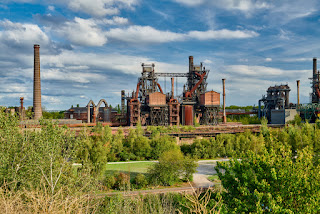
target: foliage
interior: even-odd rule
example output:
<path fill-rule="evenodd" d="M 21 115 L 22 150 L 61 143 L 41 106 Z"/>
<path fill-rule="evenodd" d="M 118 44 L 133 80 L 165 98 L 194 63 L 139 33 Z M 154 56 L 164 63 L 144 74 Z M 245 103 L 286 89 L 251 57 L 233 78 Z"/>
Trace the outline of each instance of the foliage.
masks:
<path fill-rule="evenodd" d="M 207 213 L 214 214 L 219 214 L 223 208 L 223 204 L 221 203 L 222 199 L 220 195 L 217 194 L 217 192 L 210 188 L 209 188 L 204 192 L 197 190 L 193 190 L 192 194 L 185 194 L 186 201 L 181 206 L 188 209 L 179 209 L 178 212 L 179 214 L 186 213 L 190 213 L 209 214 Z"/>
<path fill-rule="evenodd" d="M 167 151 L 172 150 L 179 149 L 179 148 L 176 142 L 175 138 L 168 136 L 169 135 L 160 136 L 160 134 L 158 134 L 151 139 L 150 144 L 150 145 L 152 149 L 151 154 L 151 158 L 154 159 L 158 159 L 161 155 L 163 153 Z"/>
<path fill-rule="evenodd" d="M 264 212 L 281 213 L 318 213 L 320 209 L 318 205 L 320 201 L 320 183 L 319 166 L 313 165 L 313 155 L 311 148 L 307 147 L 298 151 L 297 156 L 294 156 L 290 149 L 285 146 L 278 146 L 278 148 L 264 149 L 262 154 L 257 154 L 249 150 L 242 158 L 241 161 L 234 159 L 229 162 L 219 162 L 216 168 L 222 184 L 225 190 L 222 194 L 222 196 L 229 213 L 260 213 Z"/>
<path fill-rule="evenodd" d="M 121 172 L 119 173 L 117 173 L 113 176 L 115 176 L 115 181 L 114 188 L 120 190 L 129 190 L 130 188 L 130 178 L 128 174 Z"/>
<path fill-rule="evenodd" d="M 42 114 L 43 119 L 64 119 L 64 111 L 54 112 L 43 111 Z"/>
<path fill-rule="evenodd" d="M 181 176 L 183 177 L 183 180 L 192 180 L 192 175 L 196 170 L 197 164 L 191 159 L 185 157 L 180 150 L 171 150 L 163 153 L 159 159 L 159 162 L 152 166 L 148 171 L 150 183 L 168 186 L 172 185 L 179 181 Z"/>
<path fill-rule="evenodd" d="M 136 188 L 141 189 L 139 188 L 144 188 L 148 183 L 148 182 L 144 174 L 139 173 L 139 175 L 138 173 L 134 179 L 134 183 Z"/>
<path fill-rule="evenodd" d="M 113 175 L 109 174 L 106 174 L 104 178 L 103 184 L 109 189 L 113 188 L 114 187 L 116 183 L 116 179 L 114 175 L 112 174 Z"/>
<path fill-rule="evenodd" d="M 25 189 L 14 192 L 9 190 L 5 185 L 4 187 L 0 187 L 0 212 L 3 213 L 96 213 L 101 206 L 103 200 L 94 198 L 92 194 L 85 193 L 79 192 L 70 192 L 65 188 L 60 188 L 53 194 L 47 191 L 45 187 L 40 188 L 36 188 L 32 190 L 27 190 Z"/>
<path fill-rule="evenodd" d="M 295 118 L 287 123 L 289 124 L 296 125 L 300 126 L 302 122 L 302 120 L 299 114 L 297 114 L 293 117 Z"/>
<path fill-rule="evenodd" d="M 95 127 L 91 136 L 88 135 L 85 130 L 79 135 L 78 140 L 80 141 L 80 145 L 77 149 L 77 158 L 81 163 L 83 168 L 91 168 L 93 173 L 99 176 L 105 168 L 107 161 L 107 155 L 109 151 L 109 145 L 112 138 L 111 129 L 107 126 L 103 127 L 100 123 Z"/>
<path fill-rule="evenodd" d="M 259 124 L 261 123 L 260 119 L 256 116 L 244 115 L 227 115 L 227 122 L 240 122 L 244 125 L 253 124 Z"/>
<path fill-rule="evenodd" d="M 42 128 L 39 132 L 31 131 L 21 131 L 18 127 L 18 118 L 0 112 L 0 126 L 2 127 L 0 130 L 0 182 L 2 183 L 6 180 L 8 188 L 15 190 L 23 188 L 37 187 L 44 180 L 51 193 L 54 194 L 55 190 L 61 186 L 66 184 L 68 180 L 72 179 L 73 175 L 72 170 L 72 162 L 69 161 L 75 158 L 75 148 L 78 146 L 72 133 L 69 132 L 63 128 L 57 126 L 51 122 L 47 122 L 41 121 Z"/>
<path fill-rule="evenodd" d="M 138 214 L 152 213 L 163 214 L 175 214 L 177 209 L 181 206 L 179 206 L 179 200 L 184 197 L 179 194 L 151 194 L 147 195 L 140 195 L 133 197 L 125 197 L 121 195 L 114 196 L 110 197 L 105 197 L 104 202 L 102 206 L 100 206 L 99 213 L 115 213 Z"/>
<path fill-rule="evenodd" d="M 136 129 L 131 129 L 127 138 L 125 139 L 124 144 L 127 155 L 124 155 L 125 158 L 132 160 L 142 160 L 150 158 L 151 154 L 151 148 L 149 143 L 149 139 L 143 135 L 143 131 L 141 127 L 142 126 L 137 126 Z"/>

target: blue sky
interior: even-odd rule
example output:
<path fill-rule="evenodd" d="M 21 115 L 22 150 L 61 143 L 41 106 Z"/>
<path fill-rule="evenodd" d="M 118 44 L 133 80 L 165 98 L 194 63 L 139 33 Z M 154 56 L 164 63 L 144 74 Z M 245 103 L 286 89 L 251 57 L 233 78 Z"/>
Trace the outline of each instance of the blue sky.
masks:
<path fill-rule="evenodd" d="M 127 93 L 134 90 L 141 71 L 141 63 L 155 63 L 156 72 L 188 72 L 188 56 L 193 55 L 196 64 L 203 62 L 206 68 L 211 69 L 208 80 L 208 90 L 222 91 L 221 79 L 226 77 L 227 105 L 255 105 L 270 85 L 288 83 L 291 88 L 290 102 L 296 102 L 296 80 L 301 79 L 301 101 L 305 103 L 309 102 L 310 84 L 308 79 L 312 73 L 312 57 L 320 57 L 320 27 L 320 3 L 315 0 L 267 0 L 115 0 L 1 0 L 0 5 L 0 106 L 19 106 L 19 97 L 25 97 L 25 106 L 32 106 L 33 68 L 33 44 L 40 44 L 42 89 L 42 102 L 47 110 L 62 110 L 77 104 L 84 107 L 91 99 L 96 102 L 103 98 L 113 105 L 120 103 L 120 92 L 123 88 Z M 161 79 L 159 83 L 169 91 L 169 79 Z M 179 77 L 178 82 L 179 86 L 178 93 L 181 93 L 185 79 Z"/>

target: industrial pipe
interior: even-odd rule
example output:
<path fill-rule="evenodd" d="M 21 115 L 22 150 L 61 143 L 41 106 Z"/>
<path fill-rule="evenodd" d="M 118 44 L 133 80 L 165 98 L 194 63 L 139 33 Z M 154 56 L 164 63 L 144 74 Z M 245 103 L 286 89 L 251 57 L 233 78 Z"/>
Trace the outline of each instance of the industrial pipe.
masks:
<path fill-rule="evenodd" d="M 194 87 L 189 91 L 185 93 L 185 97 L 192 97 L 193 92 L 195 91 L 202 82 L 204 78 L 204 77 L 206 74 L 206 72 L 204 72 L 201 76 L 199 73 L 195 72 L 196 75 L 200 77 L 200 79 Z"/>
<path fill-rule="evenodd" d="M 174 78 L 171 78 L 171 82 L 172 88 L 171 87 L 172 91 L 172 95 L 171 93 L 172 97 L 171 97 L 173 100 L 174 96 Z"/>
<path fill-rule="evenodd" d="M 136 90 L 136 93 L 134 99 L 138 99 L 139 90 L 141 83 L 142 82 L 138 82 Z"/>
<path fill-rule="evenodd" d="M 222 79 L 223 89 L 223 123 L 226 123 L 227 122 L 226 118 L 225 103 L 225 94 L 226 96 L 225 91 L 225 80 L 227 79 Z"/>
<path fill-rule="evenodd" d="M 300 104 L 300 94 L 299 96 L 300 92 L 300 80 L 297 80 L 297 106 L 301 105 Z"/>
<path fill-rule="evenodd" d="M 157 83 L 157 85 L 161 93 L 163 94 L 163 91 L 159 83 Z"/>

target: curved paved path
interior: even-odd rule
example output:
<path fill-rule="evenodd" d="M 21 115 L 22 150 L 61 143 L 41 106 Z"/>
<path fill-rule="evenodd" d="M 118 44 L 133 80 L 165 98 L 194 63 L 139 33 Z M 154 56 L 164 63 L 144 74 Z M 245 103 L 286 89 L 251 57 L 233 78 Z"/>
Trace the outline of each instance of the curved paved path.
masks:
<path fill-rule="evenodd" d="M 217 164 L 217 161 L 226 161 L 230 159 L 221 159 L 219 160 L 202 160 L 198 161 L 198 163 L 197 172 L 193 174 L 193 182 L 195 187 L 209 187 L 214 185 L 214 183 L 208 180 L 208 176 L 216 174 L 216 172 L 214 168 Z"/>

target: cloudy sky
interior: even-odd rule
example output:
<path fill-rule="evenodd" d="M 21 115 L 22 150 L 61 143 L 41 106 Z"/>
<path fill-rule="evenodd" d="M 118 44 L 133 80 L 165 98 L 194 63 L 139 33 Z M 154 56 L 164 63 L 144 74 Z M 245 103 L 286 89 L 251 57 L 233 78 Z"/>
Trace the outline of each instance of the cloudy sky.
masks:
<path fill-rule="evenodd" d="M 19 97 L 25 97 L 25 106 L 32 106 L 33 68 L 33 44 L 40 44 L 41 61 L 42 95 L 43 106 L 49 110 L 62 110 L 77 104 L 84 107 L 91 98 L 95 103 L 103 98 L 113 105 L 120 103 L 120 93 L 121 89 L 131 92 L 135 87 L 141 72 L 141 63 L 155 63 L 157 72 L 188 72 L 188 56 L 193 55 L 196 64 L 203 62 L 206 68 L 211 70 L 208 79 L 208 90 L 222 91 L 221 79 L 226 77 L 227 105 L 255 105 L 270 85 L 288 83 L 291 88 L 290 102 L 296 102 L 296 80 L 301 79 L 301 101 L 305 103 L 309 101 L 310 85 L 308 78 L 312 75 L 312 57 L 320 57 L 320 1 L 314 0 L 151 0 L 0 0 L 0 106 L 19 106 Z M 169 92 L 169 79 L 161 79 L 160 84 Z M 178 78 L 179 94 L 186 79 Z"/>

